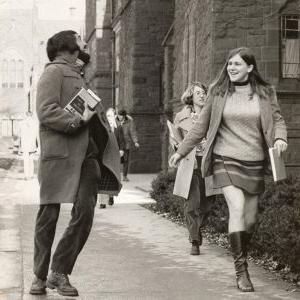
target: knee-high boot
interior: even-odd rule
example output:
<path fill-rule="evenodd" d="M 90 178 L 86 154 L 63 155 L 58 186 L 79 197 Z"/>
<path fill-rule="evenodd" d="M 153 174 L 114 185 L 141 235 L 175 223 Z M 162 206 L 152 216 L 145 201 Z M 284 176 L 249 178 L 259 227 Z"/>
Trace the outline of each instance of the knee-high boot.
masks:
<path fill-rule="evenodd" d="M 253 292 L 254 290 L 248 271 L 247 256 L 247 245 L 249 241 L 249 235 L 244 231 L 237 232 L 233 232 L 229 234 L 229 238 L 231 246 L 232 253 L 234 258 L 234 262 L 236 275 L 237 286 L 241 291 L 246 292 Z"/>

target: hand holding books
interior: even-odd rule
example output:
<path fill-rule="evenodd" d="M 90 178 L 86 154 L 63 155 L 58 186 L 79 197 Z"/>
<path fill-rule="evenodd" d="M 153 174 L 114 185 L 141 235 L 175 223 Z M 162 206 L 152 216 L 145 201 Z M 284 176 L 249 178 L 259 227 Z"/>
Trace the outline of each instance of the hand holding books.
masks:
<path fill-rule="evenodd" d="M 95 107 L 101 102 L 101 99 L 89 89 L 87 91 L 85 88 L 81 88 L 79 92 L 74 96 L 66 106 L 64 109 L 65 110 L 75 115 L 78 115 L 84 123 L 88 122 L 91 118 L 96 112 L 95 110 L 94 112 Z"/>
<path fill-rule="evenodd" d="M 287 149 L 287 144 L 284 140 L 280 139 L 277 139 L 274 144 L 274 148 L 276 148 L 278 152 L 278 155 L 281 156 L 282 152 L 286 151 Z"/>
<path fill-rule="evenodd" d="M 91 110 L 87 103 L 85 103 L 85 109 L 81 118 L 84 123 L 87 123 L 93 116 L 94 114 L 95 116 L 96 112 L 95 110 Z"/>
<path fill-rule="evenodd" d="M 271 165 L 273 176 L 274 182 L 278 181 L 283 180 L 287 177 L 285 166 L 282 154 L 287 148 L 287 143 L 284 141 L 279 139 L 275 141 L 274 146 L 273 148 L 269 148 L 269 153 Z"/>

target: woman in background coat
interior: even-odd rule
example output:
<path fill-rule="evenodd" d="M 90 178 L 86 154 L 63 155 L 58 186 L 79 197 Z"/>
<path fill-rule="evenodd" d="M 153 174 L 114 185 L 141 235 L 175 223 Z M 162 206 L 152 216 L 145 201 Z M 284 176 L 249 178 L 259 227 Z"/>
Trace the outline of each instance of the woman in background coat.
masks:
<path fill-rule="evenodd" d="M 192 244 L 190 255 L 200 255 L 200 249 L 199 247 L 202 243 L 202 236 L 201 231 L 208 208 L 208 200 L 205 194 L 205 184 L 204 179 L 201 174 L 201 165 L 203 153 L 205 145 L 205 140 L 198 144 L 188 157 L 182 160 L 181 166 L 177 171 L 174 189 L 174 194 L 185 198 L 184 207 L 184 213 L 189 234 L 189 239 Z M 179 145 L 181 143 L 188 132 L 193 126 L 200 116 L 200 113 L 205 103 L 207 88 L 201 82 L 191 82 L 181 97 L 182 102 L 186 105 L 176 115 L 174 121 L 175 131 L 173 135 L 177 137 Z"/>
<path fill-rule="evenodd" d="M 206 188 L 211 189 L 216 193 L 220 192 L 224 194 L 229 210 L 229 238 L 233 255 L 236 274 L 237 287 L 244 292 L 253 292 L 254 290 L 248 271 L 247 256 L 248 245 L 252 235 L 257 216 L 258 199 L 264 190 L 264 174 L 265 166 L 268 156 L 268 148 L 273 147 L 277 148 L 279 155 L 287 149 L 287 132 L 285 123 L 281 115 L 275 91 L 261 76 L 258 71 L 255 57 L 249 48 L 244 47 L 231 50 L 225 64 L 217 78 L 210 88 L 208 100 L 205 105 L 198 120 L 183 141 L 174 155 L 170 159 L 170 165 L 175 166 L 184 157 L 206 136 L 207 141 L 201 167 L 202 173 L 206 180 Z"/>

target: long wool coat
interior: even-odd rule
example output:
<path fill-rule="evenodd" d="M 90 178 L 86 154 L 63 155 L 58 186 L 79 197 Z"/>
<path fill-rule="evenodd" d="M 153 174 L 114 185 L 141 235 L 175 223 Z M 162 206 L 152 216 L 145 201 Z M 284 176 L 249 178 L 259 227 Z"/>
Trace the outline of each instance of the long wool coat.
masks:
<path fill-rule="evenodd" d="M 174 187 L 173 194 L 180 196 L 186 199 L 188 198 L 194 169 L 197 164 L 195 156 L 196 150 L 196 146 L 192 151 L 182 159 L 178 167 Z M 180 144 L 188 132 L 193 126 L 193 122 L 191 118 L 191 111 L 190 107 L 186 106 L 180 111 L 176 115 L 174 121 L 174 128 L 176 131 L 174 133 L 178 140 L 177 142 Z M 200 193 L 198 197 L 200 200 Z"/>
<path fill-rule="evenodd" d="M 39 81 L 37 91 L 37 101 L 36 105 L 38 118 L 40 123 L 39 131 L 41 152 L 39 164 L 38 177 L 40 185 L 40 204 L 61 203 L 71 203 L 75 201 L 78 189 L 82 164 L 86 155 L 89 139 L 89 130 L 87 125 L 81 126 L 79 117 L 73 115 L 63 109 L 70 100 L 85 84 L 83 79 L 79 71 L 75 66 L 60 58 L 47 65 Z M 100 104 L 96 107 L 97 115 L 97 127 L 95 131 L 97 135 L 97 141 L 101 141 L 102 145 L 96 145 L 102 150 L 101 157 L 99 157 L 99 166 L 101 175 L 99 181 L 99 192 L 104 191 L 117 195 L 121 188 L 120 177 L 119 151 L 116 139 L 109 126 L 102 105 Z"/>
<path fill-rule="evenodd" d="M 226 101 L 226 95 L 224 96 L 210 96 L 207 101 L 201 112 L 199 119 L 191 129 L 179 147 L 177 151 L 181 156 L 185 157 L 194 147 L 198 143 L 206 136 L 207 139 L 206 146 L 203 156 L 201 170 L 203 177 L 205 177 L 206 191 L 207 195 L 217 194 L 221 192 L 220 189 L 213 190 L 211 185 L 212 173 L 212 155 L 214 143 L 217 133 L 221 123 L 223 111 Z M 276 139 L 282 139 L 287 141 L 287 132 L 285 123 L 281 115 L 279 106 L 278 104 L 275 90 L 272 90 L 270 97 L 259 98 L 260 111 L 262 131 L 265 143 L 265 147 L 266 157 L 268 157 L 267 149 L 273 146 Z"/>

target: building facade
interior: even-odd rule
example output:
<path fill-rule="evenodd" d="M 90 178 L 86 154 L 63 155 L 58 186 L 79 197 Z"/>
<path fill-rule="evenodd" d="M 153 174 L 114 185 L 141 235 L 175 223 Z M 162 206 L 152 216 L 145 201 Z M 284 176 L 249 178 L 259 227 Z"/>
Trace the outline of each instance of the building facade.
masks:
<path fill-rule="evenodd" d="M 300 4 L 298 0 L 234 0 L 230 1 L 214 0 L 205 0 L 201 1 L 191 0 L 176 0 L 174 24 L 166 37 L 164 45 L 166 59 L 164 85 L 167 92 L 164 100 L 165 104 L 165 109 L 170 115 L 180 110 L 180 96 L 190 81 L 201 81 L 209 85 L 221 68 L 230 49 L 243 46 L 250 47 L 254 51 L 258 64 L 258 68 L 263 77 L 276 87 L 277 92 L 283 115 L 287 123 L 288 128 L 289 148 L 286 154 L 286 160 L 289 173 L 299 174 L 300 168 L 300 45 Z"/>
<path fill-rule="evenodd" d="M 112 58 L 113 36 L 111 25 L 111 20 L 112 16 L 111 11 L 111 5 L 110 1 L 104 0 L 86 0 L 86 15 L 85 38 L 88 45 L 90 56 L 91 54 L 91 62 L 89 66 L 86 70 L 86 77 L 89 87 L 97 93 L 101 98 L 105 107 L 107 108 L 112 106 L 113 92 L 112 83 L 113 85 L 113 71 Z"/>
<path fill-rule="evenodd" d="M 140 145 L 140 149 L 132 152 L 130 172 L 157 172 L 161 169 L 162 151 L 162 132 L 164 128 L 164 116 L 162 88 L 163 52 L 162 42 L 173 20 L 174 1 L 163 0 L 142 1 L 138 0 L 98 1 L 87 1 L 86 36 L 92 56 L 92 65 L 87 73 L 90 86 L 96 89 L 106 106 L 113 106 L 119 109 L 125 109 L 134 119 L 136 126 Z"/>
<path fill-rule="evenodd" d="M 209 85 L 218 73 L 230 49 L 243 46 L 252 48 L 257 59 L 259 71 L 265 79 L 275 86 L 283 114 L 288 126 L 289 148 L 285 155 L 289 173 L 299 174 L 300 168 L 300 33 L 300 5 L 298 0 L 233 0 L 229 1 L 219 0 L 166 0 L 162 1 L 154 0 L 118 0 L 96 1 L 86 1 L 101 4 L 102 9 L 89 8 L 87 21 L 88 35 L 97 27 L 110 32 L 102 42 L 103 50 L 93 52 L 97 60 L 98 80 L 95 75 L 91 81 L 99 82 L 102 77 L 103 86 L 111 85 L 111 91 L 103 94 L 107 103 L 118 108 L 125 108 L 135 118 L 141 143 L 141 150 L 133 154 L 133 172 L 154 172 L 168 169 L 168 158 L 170 154 L 168 142 L 166 120 L 171 119 L 183 107 L 179 99 L 190 81 L 200 81 Z M 89 25 L 98 16 L 90 17 L 93 11 L 101 15 L 100 22 Z M 106 67 L 101 71 L 102 63 Z M 106 71 L 111 70 L 110 77 Z M 105 36 L 103 31 L 101 37 Z"/>

